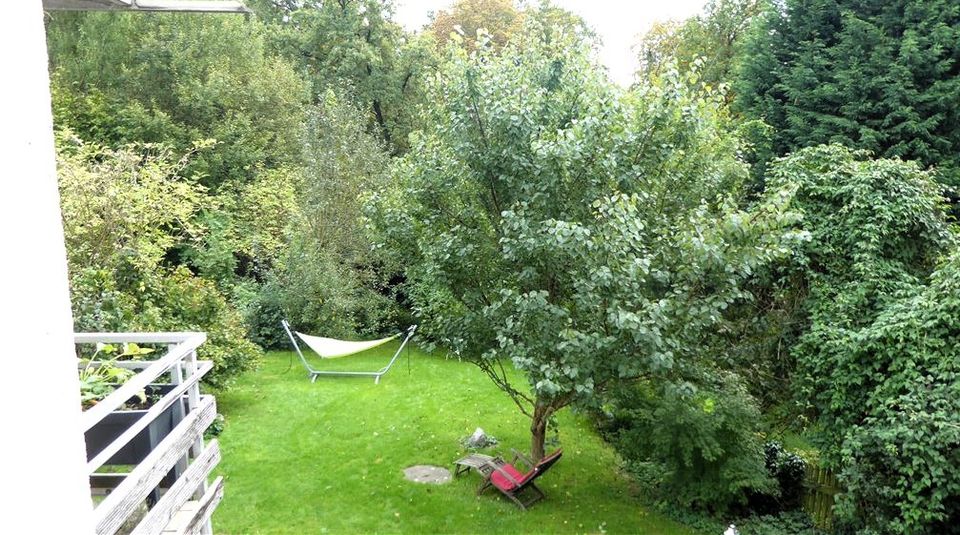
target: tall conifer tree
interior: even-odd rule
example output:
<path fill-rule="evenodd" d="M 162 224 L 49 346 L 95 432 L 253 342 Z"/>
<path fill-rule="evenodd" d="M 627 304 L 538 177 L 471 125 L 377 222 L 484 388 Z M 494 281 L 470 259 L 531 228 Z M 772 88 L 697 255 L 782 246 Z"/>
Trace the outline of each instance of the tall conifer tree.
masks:
<path fill-rule="evenodd" d="M 761 118 L 774 127 L 774 150 L 781 155 L 805 146 L 834 142 L 870 150 L 880 156 L 917 160 L 924 165 L 938 166 L 940 181 L 952 186 L 960 185 L 960 21 L 960 4 L 953 0 L 894 0 L 879 2 L 864 0 L 787 0 L 760 20 L 747 45 L 736 87 L 738 108 L 750 116 Z"/>

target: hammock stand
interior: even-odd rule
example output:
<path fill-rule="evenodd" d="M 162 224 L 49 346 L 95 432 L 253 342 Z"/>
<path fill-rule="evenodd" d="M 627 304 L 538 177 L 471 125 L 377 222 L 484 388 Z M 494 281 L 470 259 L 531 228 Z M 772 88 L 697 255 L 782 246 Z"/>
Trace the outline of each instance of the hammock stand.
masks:
<path fill-rule="evenodd" d="M 311 382 L 315 382 L 318 376 L 366 376 L 375 378 L 375 384 L 379 384 L 380 377 L 388 372 L 415 331 L 418 325 L 413 325 L 407 329 L 405 338 L 387 365 L 379 370 L 375 371 L 342 371 L 320 370 L 313 368 L 305 358 L 298 343 L 294 333 L 309 347 L 322 358 L 337 358 L 352 355 L 382 345 L 399 337 L 401 333 L 379 340 L 355 342 L 313 336 L 294 331 L 290 328 L 290 324 L 284 319 L 281 323 L 289 337 L 299 357 L 310 376 Z"/>

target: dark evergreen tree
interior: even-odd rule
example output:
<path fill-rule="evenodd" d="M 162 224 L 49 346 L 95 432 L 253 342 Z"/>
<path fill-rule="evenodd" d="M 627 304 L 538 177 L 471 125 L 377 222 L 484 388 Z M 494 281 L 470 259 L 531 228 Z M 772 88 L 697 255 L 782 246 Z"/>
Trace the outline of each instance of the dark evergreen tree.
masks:
<path fill-rule="evenodd" d="M 938 168 L 940 181 L 951 186 L 960 186 L 960 16 L 960 4 L 955 0 L 786 0 L 759 20 L 747 45 L 735 89 L 738 109 L 749 116 L 763 119 L 774 128 L 773 150 L 780 155 L 811 145 L 834 142 L 871 151 L 880 156 L 915 160 Z"/>

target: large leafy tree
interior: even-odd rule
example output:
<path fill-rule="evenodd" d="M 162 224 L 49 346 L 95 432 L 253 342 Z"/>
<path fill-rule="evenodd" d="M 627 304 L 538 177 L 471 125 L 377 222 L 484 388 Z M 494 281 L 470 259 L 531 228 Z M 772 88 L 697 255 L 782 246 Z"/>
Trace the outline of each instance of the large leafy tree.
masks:
<path fill-rule="evenodd" d="M 289 319 L 301 329 L 347 337 L 357 332 L 377 333 L 395 326 L 399 309 L 389 290 L 388 280 L 398 268 L 385 264 L 383 255 L 372 247 L 362 220 L 360 196 L 368 191 L 382 188 L 388 177 L 389 159 L 381 140 L 368 132 L 358 109 L 329 91 L 323 101 L 308 116 L 305 138 L 305 167 L 296 184 L 299 195 L 299 207 L 287 233 L 287 247 L 269 281 L 267 290 Z"/>
<path fill-rule="evenodd" d="M 523 15 L 515 6 L 513 0 L 458 0 L 447 10 L 441 10 L 435 13 L 430 27 L 439 45 L 444 46 L 453 34 L 460 34 L 459 40 L 471 51 L 475 48 L 477 40 L 477 32 L 482 29 L 489 34 L 489 40 L 498 46 L 504 46 L 513 34 L 522 28 Z"/>
<path fill-rule="evenodd" d="M 774 127 L 774 150 L 780 155 L 808 146 L 833 142 L 868 150 L 880 156 L 910 159 L 940 167 L 939 180 L 950 185 L 960 185 L 960 114 L 956 105 L 960 95 L 960 5 L 951 0 L 899 0 L 883 2 L 866 2 L 855 0 L 788 0 L 765 14 L 748 44 L 736 86 L 739 107 L 745 114 L 762 119 Z"/>
<path fill-rule="evenodd" d="M 723 105 L 716 99 L 695 98 L 676 77 L 628 93 L 614 87 L 590 60 L 589 47 L 531 28 L 528 39 L 497 53 L 482 45 L 476 54 L 459 53 L 433 78 L 425 130 L 416 136 L 413 151 L 396 165 L 396 185 L 372 199 L 374 222 L 406 264 L 410 296 L 430 335 L 480 367 L 531 419 L 532 455 L 542 457 L 547 424 L 559 408 L 592 398 L 615 383 L 665 376 L 709 362 L 710 356 L 698 353 L 699 341 L 722 321 L 724 309 L 745 296 L 740 284 L 758 266 L 783 253 L 796 235 L 783 229 L 792 221 L 786 207 L 790 192 L 779 192 L 749 211 L 738 210 L 727 195 L 745 178 L 746 168 L 735 156 L 739 142 L 722 129 Z M 517 385 L 507 367 L 520 369 L 529 384 Z"/>
<path fill-rule="evenodd" d="M 55 122 L 62 127 L 70 127 L 84 139 L 115 146 L 136 142 L 163 143 L 182 153 L 192 150 L 198 140 L 214 140 L 190 160 L 188 172 L 199 177 L 204 185 L 215 189 L 226 183 L 243 183 L 253 181 L 261 169 L 294 164 L 299 157 L 298 132 L 307 95 L 306 86 L 290 63 L 267 51 L 262 23 L 235 17 L 202 17 L 174 14 L 55 13 L 47 23 L 53 85 Z"/>
<path fill-rule="evenodd" d="M 511 0 L 459 0 L 453 4 L 449 10 L 442 10 L 436 13 L 429 27 L 440 47 L 447 45 L 453 36 L 456 43 L 471 52 L 476 48 L 478 41 L 482 40 L 496 48 L 504 47 L 518 32 L 528 30 L 532 27 L 524 24 L 525 19 L 534 19 L 545 32 L 567 32 L 585 41 L 596 42 L 596 35 L 581 17 L 546 0 L 531 3 L 515 2 Z M 480 30 L 487 35 L 478 36 Z"/>
<path fill-rule="evenodd" d="M 417 125 L 416 109 L 422 98 L 421 80 L 435 63 L 435 46 L 430 36 L 408 34 L 392 20 L 393 8 L 390 0 L 323 0 L 297 3 L 277 2 L 261 8 L 270 21 L 270 40 L 276 50 L 298 65 L 312 85 L 314 103 L 320 102 L 328 90 L 334 90 L 355 103 L 371 127 L 394 152 L 403 152 L 407 146 L 406 135 Z"/>
<path fill-rule="evenodd" d="M 655 23 L 641 39 L 638 48 L 638 58 L 640 62 L 640 75 L 644 77 L 656 76 L 668 70 L 674 65 L 683 72 L 697 69 L 704 84 L 718 87 L 722 84 L 729 85 L 733 80 L 744 42 L 751 24 L 764 6 L 764 0 L 710 0 L 704 7 L 703 13 L 681 22 L 671 21 Z"/>

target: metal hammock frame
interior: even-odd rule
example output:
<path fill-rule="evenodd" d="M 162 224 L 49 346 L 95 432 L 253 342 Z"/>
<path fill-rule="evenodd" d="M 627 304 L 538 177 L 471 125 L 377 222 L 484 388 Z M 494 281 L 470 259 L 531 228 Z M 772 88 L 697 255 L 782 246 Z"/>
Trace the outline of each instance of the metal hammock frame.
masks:
<path fill-rule="evenodd" d="M 312 382 L 316 382 L 317 376 L 359 376 L 374 377 L 375 384 L 379 384 L 380 378 L 389 371 L 405 346 L 409 340 L 415 333 L 417 325 L 410 326 L 406 331 L 406 336 L 393 356 L 387 365 L 376 371 L 347 371 L 319 370 L 312 367 L 302 353 L 300 346 L 289 323 L 285 319 L 280 322 L 290 339 L 301 361 L 308 372 Z M 307 346 L 312 348 L 305 338 L 303 339 Z M 358 353 L 372 348 L 372 347 L 355 352 Z M 316 353 L 322 358 L 327 358 L 318 352 Z M 398 337 L 403 333 L 399 333 L 392 338 Z M 297 335 L 304 336 L 300 333 L 296 332 Z M 384 343 L 390 340 L 385 338 Z"/>

